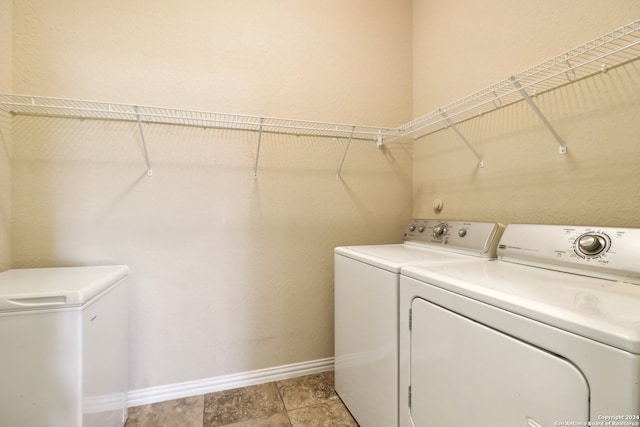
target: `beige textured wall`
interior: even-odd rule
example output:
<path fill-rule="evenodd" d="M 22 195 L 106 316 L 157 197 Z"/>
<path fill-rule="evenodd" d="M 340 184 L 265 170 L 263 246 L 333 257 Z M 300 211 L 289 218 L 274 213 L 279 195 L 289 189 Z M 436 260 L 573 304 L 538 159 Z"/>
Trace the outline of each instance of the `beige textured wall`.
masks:
<path fill-rule="evenodd" d="M 154 176 L 147 177 L 138 131 L 135 124 L 46 118 L 17 117 L 13 122 L 13 265 L 17 267 L 114 263 L 127 263 L 131 268 L 131 390 L 333 356 L 333 248 L 339 245 L 396 241 L 411 213 L 411 146 L 396 144 L 379 151 L 372 142 L 354 141 L 343 170 L 343 183 L 334 179 L 346 140 L 263 135 L 258 180 L 252 179 L 257 134 L 153 125 L 145 127 Z M 411 1 L 332 0 L 320 2 L 241 0 L 163 0 L 150 4 L 136 1 L 89 2 L 36 0 L 14 2 L 14 92 L 360 124 L 399 124 L 411 116 Z"/>
<path fill-rule="evenodd" d="M 11 138 L 11 120 L 8 114 L 0 113 L 0 271 L 7 270 L 11 265 L 11 164 L 10 160 Z M 11 92 L 12 88 L 12 0 L 0 0 L 0 58 L 0 92 Z"/>
<path fill-rule="evenodd" d="M 589 224 L 640 226 L 640 175 L 638 171 L 640 122 L 640 65 L 638 61 L 537 97 L 535 102 L 567 143 L 569 153 L 559 156 L 557 143 L 526 104 L 522 102 L 459 125 L 459 129 L 484 157 L 485 167 L 478 170 L 475 158 L 453 131 L 445 130 L 419 140 L 414 146 L 413 179 L 413 212 L 415 216 L 433 217 L 432 202 L 437 197 L 445 202 L 440 217 L 513 222 Z M 417 117 L 493 84 L 640 17 L 640 2 L 619 0 L 544 0 L 532 2 L 505 0 L 478 2 L 471 0 L 415 0 L 413 17 L 414 45 L 414 68 L 413 115 Z"/>

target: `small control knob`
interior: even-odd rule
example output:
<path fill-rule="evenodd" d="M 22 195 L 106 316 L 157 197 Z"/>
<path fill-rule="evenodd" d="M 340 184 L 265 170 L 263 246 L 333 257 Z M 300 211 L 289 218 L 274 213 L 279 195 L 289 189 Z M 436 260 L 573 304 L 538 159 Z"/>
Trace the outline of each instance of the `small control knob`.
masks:
<path fill-rule="evenodd" d="M 443 223 L 442 223 L 433 228 L 433 237 L 437 239 L 445 235 L 448 229 L 447 224 Z"/>
<path fill-rule="evenodd" d="M 418 229 L 419 233 L 423 233 L 425 230 L 425 226 L 423 225 L 419 226 Z"/>
<path fill-rule="evenodd" d="M 578 240 L 578 247 L 580 251 L 586 255 L 596 255 L 603 251 L 606 247 L 607 242 L 606 242 L 605 238 L 597 234 L 589 234 L 582 235 Z"/>
<path fill-rule="evenodd" d="M 409 227 L 409 231 L 412 232 L 414 232 L 416 230 L 416 226 L 415 224 L 411 224 Z"/>
<path fill-rule="evenodd" d="M 459 237 L 465 237 L 467 233 L 467 229 L 463 229 L 465 228 L 461 229 L 458 232 Z"/>

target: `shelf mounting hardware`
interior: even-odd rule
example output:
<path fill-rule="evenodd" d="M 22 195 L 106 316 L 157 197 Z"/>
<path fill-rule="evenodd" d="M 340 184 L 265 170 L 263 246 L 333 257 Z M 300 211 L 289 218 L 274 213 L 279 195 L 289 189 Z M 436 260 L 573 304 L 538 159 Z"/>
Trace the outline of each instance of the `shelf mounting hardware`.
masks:
<path fill-rule="evenodd" d="M 575 69 L 572 65 L 569 60 L 569 55 L 565 53 L 565 61 L 568 67 L 566 73 L 567 78 L 569 82 L 576 80 L 577 76 Z"/>
<path fill-rule="evenodd" d="M 493 104 L 496 109 L 499 108 L 501 108 L 503 105 L 502 100 L 498 95 L 494 89 L 492 92 L 495 98 L 496 99 L 492 100 Z"/>
<path fill-rule="evenodd" d="M 557 141 L 559 145 L 559 154 L 566 154 L 567 148 L 565 143 L 557 132 L 541 111 L 533 101 L 515 77 L 516 76 L 512 76 L 511 80 L 513 84 L 531 108 L 549 131 L 554 137 Z"/>
<path fill-rule="evenodd" d="M 258 173 L 257 175 L 260 152 L 262 135 L 263 126 L 264 122 L 264 118 L 260 118 L 260 123 L 258 133 L 258 142 L 257 147 L 256 158 L 254 167 L 253 178 L 257 179 L 258 175 Z"/>
<path fill-rule="evenodd" d="M 384 144 L 384 137 L 381 130 L 379 130 L 377 135 L 376 138 L 376 147 L 381 149 Z"/>
<path fill-rule="evenodd" d="M 455 124 L 450 119 L 444 110 L 441 107 L 439 110 L 440 115 L 443 117 L 445 125 L 446 126 L 451 128 L 472 152 L 478 161 L 478 168 L 484 168 L 484 163 L 482 158 L 475 148 L 471 144 L 467 139 L 460 131 Z"/>
<path fill-rule="evenodd" d="M 141 137 L 143 148 L 146 163 L 147 167 L 147 175 L 152 177 L 153 173 L 152 168 L 150 162 L 147 147 L 145 136 L 142 125 L 141 119 L 141 115 L 140 115 L 138 106 L 134 106 L 135 114 L 136 112 L 137 122 L 138 126 Z M 109 109 L 111 108 L 109 105 Z"/>
<path fill-rule="evenodd" d="M 341 172 L 346 159 L 347 154 L 351 144 L 354 132 L 356 127 L 354 125 L 349 136 L 347 144 L 341 160 L 341 162 L 337 171 L 336 178 L 337 181 L 341 181 Z"/>

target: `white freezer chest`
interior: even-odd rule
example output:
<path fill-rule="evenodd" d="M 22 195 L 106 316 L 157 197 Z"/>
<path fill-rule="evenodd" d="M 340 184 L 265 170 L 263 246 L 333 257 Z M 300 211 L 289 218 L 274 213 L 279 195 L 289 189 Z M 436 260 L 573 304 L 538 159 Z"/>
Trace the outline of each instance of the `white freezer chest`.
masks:
<path fill-rule="evenodd" d="M 0 426 L 84 427 L 122 427 L 126 421 L 127 411 L 126 399 L 128 386 L 128 291 L 124 283 L 129 271 L 126 266 L 15 269 L 0 273 L 0 380 Z"/>

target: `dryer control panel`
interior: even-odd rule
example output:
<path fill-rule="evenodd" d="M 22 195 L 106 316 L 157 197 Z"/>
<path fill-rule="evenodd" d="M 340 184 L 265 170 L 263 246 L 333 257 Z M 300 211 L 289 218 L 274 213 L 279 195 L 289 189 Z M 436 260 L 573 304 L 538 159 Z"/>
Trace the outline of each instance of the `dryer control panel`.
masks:
<path fill-rule="evenodd" d="M 429 246 L 436 246 L 443 249 L 486 257 L 495 257 L 497 244 L 504 228 L 501 224 L 496 223 L 450 220 L 414 219 L 407 226 L 404 233 L 404 243 Z"/>
<path fill-rule="evenodd" d="M 498 254 L 503 260 L 585 275 L 640 283 L 640 263 L 638 257 L 640 253 L 640 229 L 632 228 L 597 227 L 554 225 L 512 224 L 507 226 L 498 247 Z"/>

